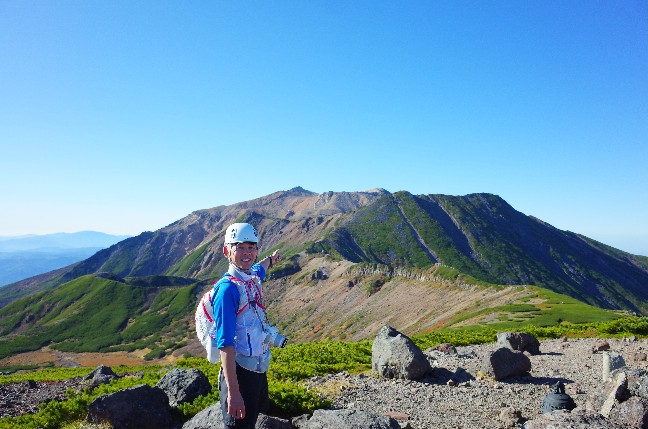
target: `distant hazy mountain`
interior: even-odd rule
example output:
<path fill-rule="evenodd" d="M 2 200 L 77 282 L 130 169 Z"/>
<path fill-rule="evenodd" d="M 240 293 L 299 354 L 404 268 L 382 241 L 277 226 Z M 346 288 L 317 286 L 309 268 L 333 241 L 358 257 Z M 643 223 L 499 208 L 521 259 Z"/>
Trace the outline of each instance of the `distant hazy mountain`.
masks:
<path fill-rule="evenodd" d="M 0 237 L 0 287 L 40 274 L 61 268 L 83 260 L 91 256 L 98 251 L 128 238 L 128 236 L 119 236 L 90 231 L 73 233 L 60 233 L 44 235 L 32 235 L 13 237 Z"/>
<path fill-rule="evenodd" d="M 84 231 L 73 233 L 58 233 L 42 235 L 29 235 L 10 237 L 4 237 L 0 236 L 0 252 L 36 251 L 57 251 L 63 249 L 97 248 L 102 249 L 110 246 L 129 237 L 130 236 L 120 236 L 91 231 Z"/>

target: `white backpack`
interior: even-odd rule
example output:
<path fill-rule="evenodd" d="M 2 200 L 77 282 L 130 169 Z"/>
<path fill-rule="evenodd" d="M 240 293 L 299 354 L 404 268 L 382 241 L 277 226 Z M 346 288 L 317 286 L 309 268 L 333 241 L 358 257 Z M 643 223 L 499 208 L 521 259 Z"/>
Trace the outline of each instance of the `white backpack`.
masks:
<path fill-rule="evenodd" d="M 211 331 L 212 330 L 214 321 L 212 303 L 213 305 L 214 286 L 210 290 L 204 293 L 197 306 L 195 314 L 196 335 L 207 352 L 207 359 L 212 363 L 217 363 L 220 359 L 220 355 L 219 350 L 212 346 Z"/>

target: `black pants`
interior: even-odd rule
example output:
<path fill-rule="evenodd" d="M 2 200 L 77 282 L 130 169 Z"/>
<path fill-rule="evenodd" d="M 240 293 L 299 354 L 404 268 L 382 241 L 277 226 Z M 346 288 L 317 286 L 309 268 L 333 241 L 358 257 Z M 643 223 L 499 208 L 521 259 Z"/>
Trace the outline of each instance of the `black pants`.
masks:
<path fill-rule="evenodd" d="M 269 407 L 268 386 L 266 373 L 259 373 L 248 370 L 236 364 L 236 374 L 240 390 L 245 406 L 245 419 L 236 419 L 228 414 L 227 391 L 227 387 L 222 367 L 219 374 L 219 389 L 221 408 L 224 424 L 224 428 L 235 428 L 254 429 L 259 413 L 267 413 Z"/>

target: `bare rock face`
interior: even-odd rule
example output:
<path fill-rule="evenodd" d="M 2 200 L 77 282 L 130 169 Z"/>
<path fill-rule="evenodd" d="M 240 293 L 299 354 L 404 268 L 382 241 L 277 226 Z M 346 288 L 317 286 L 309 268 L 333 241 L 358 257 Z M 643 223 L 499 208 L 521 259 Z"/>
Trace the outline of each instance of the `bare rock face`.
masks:
<path fill-rule="evenodd" d="M 523 375 L 527 373 L 531 370 L 531 363 L 528 357 L 522 351 L 514 351 L 504 347 L 496 350 L 485 355 L 482 360 L 482 372 L 497 380 L 502 380 L 511 377 Z"/>
<path fill-rule="evenodd" d="M 374 341 L 372 347 L 372 369 L 378 372 L 382 377 L 387 378 L 416 380 L 430 374 L 432 370 L 431 366 L 427 358 L 419 348 L 412 342 L 410 338 L 390 327 L 384 326 L 379 332 Z"/>

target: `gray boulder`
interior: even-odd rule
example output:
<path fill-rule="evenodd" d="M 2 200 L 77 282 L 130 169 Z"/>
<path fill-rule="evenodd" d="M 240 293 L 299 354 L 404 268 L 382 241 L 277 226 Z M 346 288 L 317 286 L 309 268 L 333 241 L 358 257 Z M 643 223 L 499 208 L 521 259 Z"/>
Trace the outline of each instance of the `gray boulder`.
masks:
<path fill-rule="evenodd" d="M 499 332 L 497 336 L 496 348 L 507 348 L 511 350 L 525 352 L 525 351 L 532 355 L 537 355 L 541 354 L 540 349 L 540 343 L 533 335 L 520 332 Z"/>
<path fill-rule="evenodd" d="M 425 376 L 431 373 L 432 368 L 427 358 L 423 353 L 407 336 L 388 326 L 384 326 L 379 332 L 374 341 L 372 347 L 372 369 L 378 372 L 382 377 L 387 378 L 407 379 L 414 380 Z"/>
<path fill-rule="evenodd" d="M 628 383 L 628 377 L 625 370 L 618 370 L 612 372 L 610 376 L 606 381 L 602 383 L 592 392 L 586 398 L 585 407 L 587 411 L 600 413 L 606 418 L 613 408 L 619 403 L 629 398 Z"/>
<path fill-rule="evenodd" d="M 175 407 L 180 404 L 193 401 L 199 396 L 207 394 L 211 392 L 212 388 L 210 383 L 206 376 L 198 369 L 186 369 L 174 368 L 165 374 L 156 385 L 164 391 L 169 398 L 169 405 Z"/>
<path fill-rule="evenodd" d="M 100 365 L 87 375 L 82 378 L 82 385 L 92 388 L 96 387 L 102 384 L 107 384 L 114 380 L 120 377 L 112 371 L 111 367 Z"/>
<path fill-rule="evenodd" d="M 648 399 L 648 374 L 645 369 L 635 368 L 625 368 L 623 369 L 627 376 L 628 380 L 628 388 L 630 396 L 636 396 Z"/>
<path fill-rule="evenodd" d="M 222 415 L 220 407 L 220 402 L 217 403 L 210 406 L 197 413 L 193 418 L 185 423 L 182 427 L 182 429 L 223 429 Z M 260 414 L 254 429 L 292 429 L 292 425 L 289 421 L 275 417 Z"/>
<path fill-rule="evenodd" d="M 108 423 L 115 429 L 172 429 L 178 426 L 174 419 L 167 395 L 161 389 L 143 384 L 132 388 L 121 390 L 115 393 L 98 397 L 89 405 L 87 419 L 91 423 Z"/>
<path fill-rule="evenodd" d="M 292 426 L 299 429 L 390 429 L 401 429 L 401 427 L 395 419 L 391 417 L 377 415 L 358 410 L 347 409 L 339 410 L 325 410 L 319 409 L 314 411 L 313 415 L 309 418 L 306 416 L 302 416 L 292 419 Z"/>
<path fill-rule="evenodd" d="M 641 412 L 641 408 L 647 403 L 642 400 L 648 400 L 648 373 L 644 369 L 623 367 L 611 372 L 609 378 L 596 389 L 587 396 L 585 406 L 588 411 L 597 412 L 606 417 L 610 417 L 615 416 L 616 421 L 621 421 L 625 418 L 620 416 L 627 414 L 638 416 Z M 635 417 L 629 417 L 625 420 L 632 421 Z M 625 403 L 632 399 L 633 402 Z"/>
<path fill-rule="evenodd" d="M 618 429 L 622 429 L 620 427 L 613 425 L 602 416 L 600 414 L 590 413 L 569 412 L 565 410 L 558 410 L 549 413 L 545 413 L 532 419 L 526 421 L 521 428 L 526 429 Z"/>
<path fill-rule="evenodd" d="M 255 429 L 293 429 L 291 422 L 287 420 L 272 416 L 268 416 L 263 414 L 260 414 L 255 425 Z"/>
<path fill-rule="evenodd" d="M 631 429 L 639 429 L 648 428 L 648 399 L 643 398 L 641 397 L 633 396 L 613 409 L 609 416 L 609 421 L 619 427 Z"/>
<path fill-rule="evenodd" d="M 500 348 L 485 355 L 482 360 L 481 369 L 485 374 L 498 380 L 502 380 L 510 377 L 523 375 L 527 373 L 531 370 L 531 363 L 528 357 L 520 351 L 514 351 L 507 348 Z"/>
<path fill-rule="evenodd" d="M 220 402 L 216 402 L 215 404 L 208 407 L 199 412 L 182 426 L 182 429 L 222 429 L 223 427 L 222 415 L 220 406 Z"/>
<path fill-rule="evenodd" d="M 611 372 L 615 370 L 620 369 L 626 366 L 624 358 L 619 354 L 605 351 L 602 355 L 602 381 L 609 379 Z"/>

